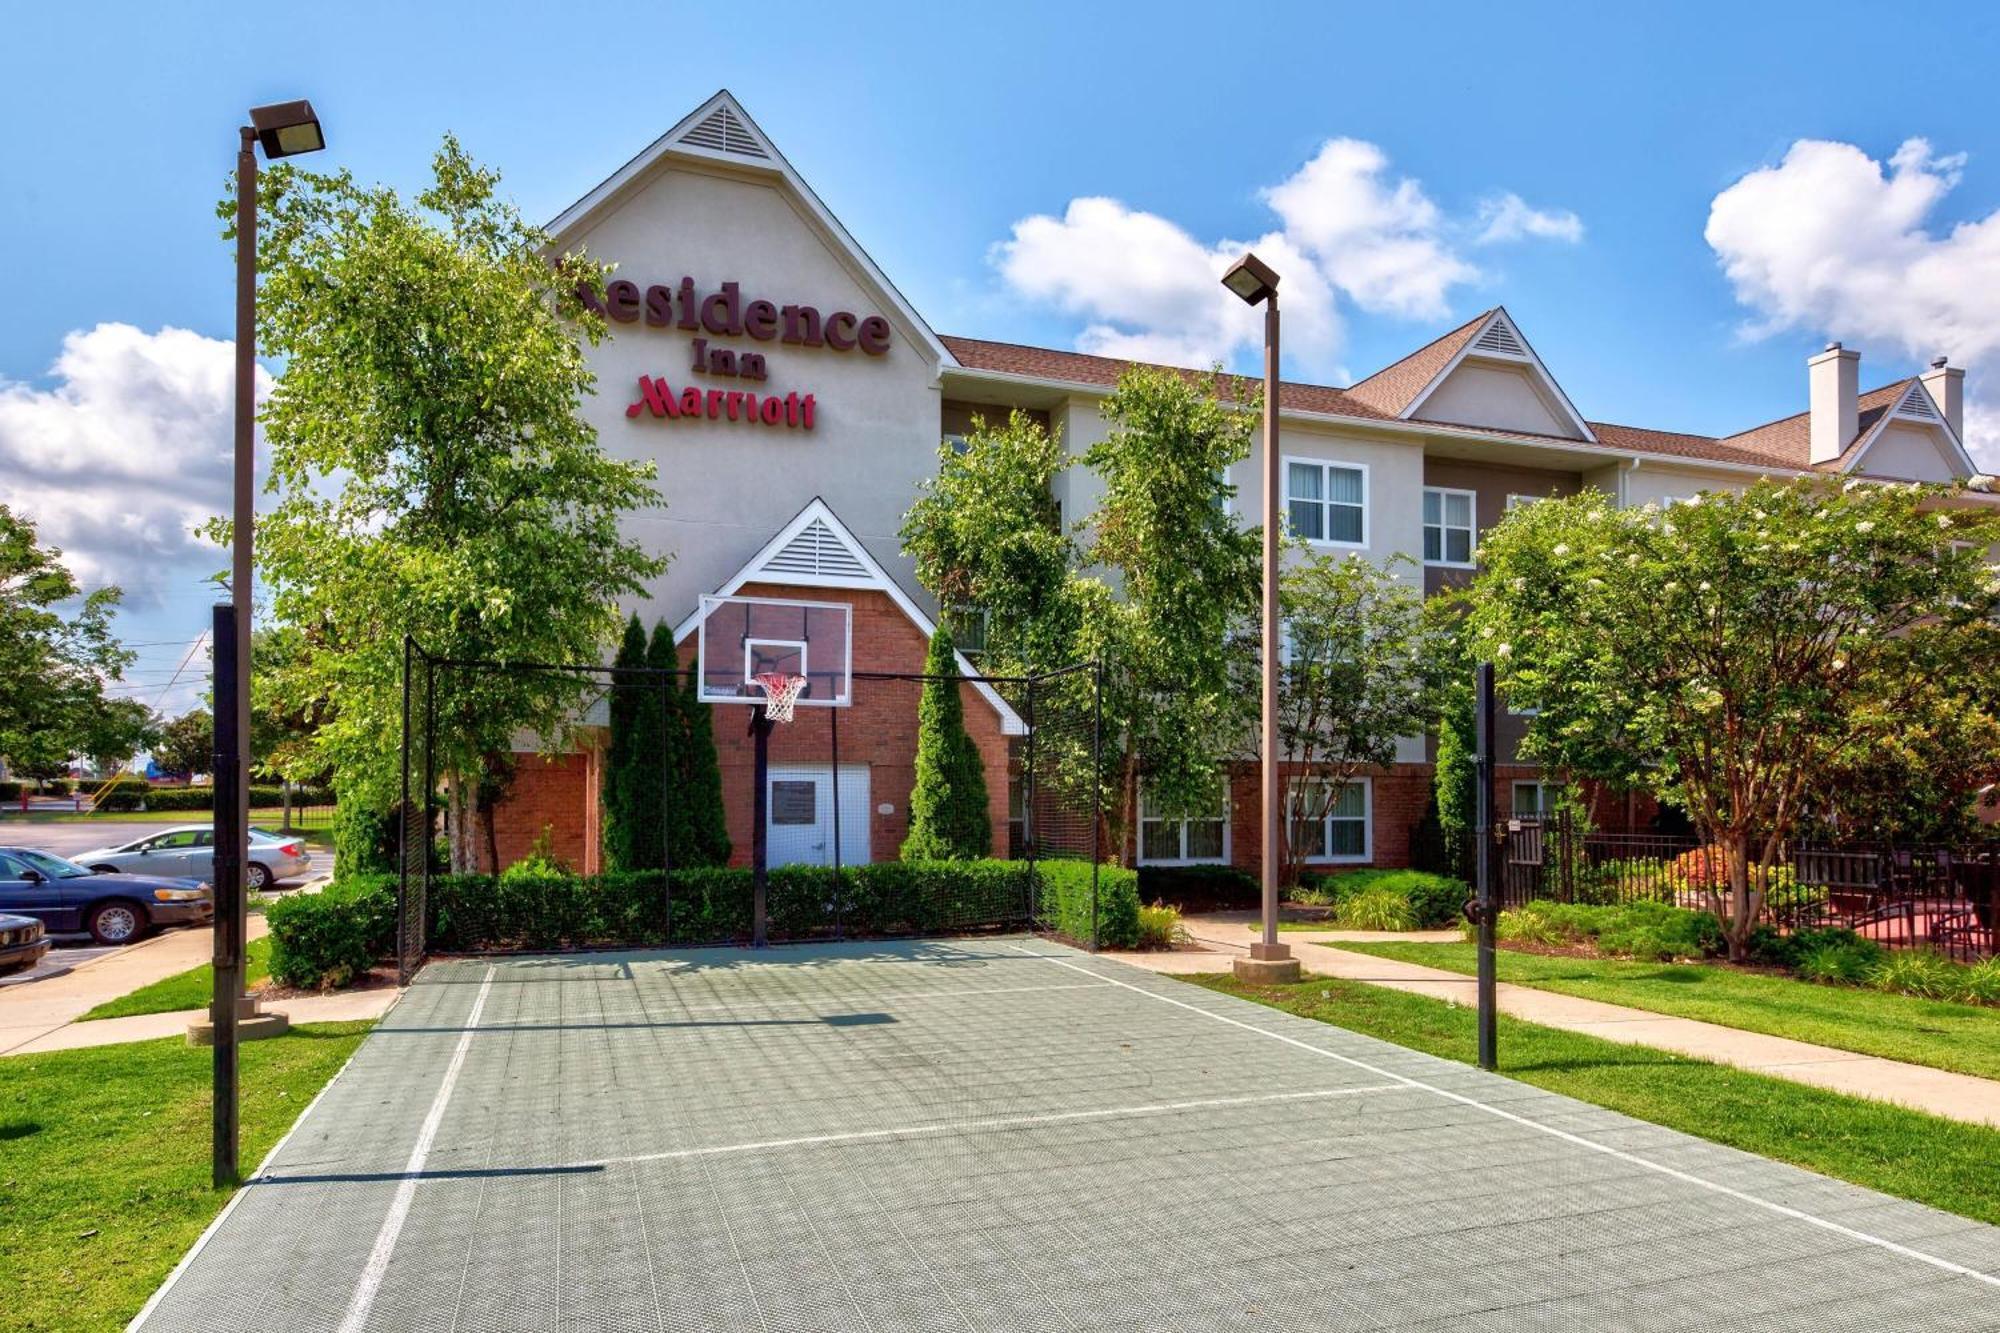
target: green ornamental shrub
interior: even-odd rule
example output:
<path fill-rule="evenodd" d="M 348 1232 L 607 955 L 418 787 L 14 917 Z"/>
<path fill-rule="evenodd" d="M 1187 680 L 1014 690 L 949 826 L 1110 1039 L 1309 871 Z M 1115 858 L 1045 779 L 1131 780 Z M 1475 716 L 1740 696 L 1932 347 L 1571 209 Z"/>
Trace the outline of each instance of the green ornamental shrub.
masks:
<path fill-rule="evenodd" d="M 1162 903 L 1157 902 L 1139 908 L 1138 920 L 1139 948 L 1150 950 L 1170 949 L 1183 938 L 1185 932 L 1179 908 Z"/>
<path fill-rule="evenodd" d="M 400 822 L 394 807 L 384 810 L 372 808 L 357 799 L 337 802 L 333 827 L 336 872 L 343 879 L 353 876 L 395 872 L 396 868 L 400 838 Z"/>
<path fill-rule="evenodd" d="M 1901 949 L 1889 951 L 1874 968 L 1869 979 L 1874 987 L 1881 990 L 1935 1000 L 1954 1000 L 1961 994 L 1960 972 L 1964 969 L 1942 955 L 1926 949 Z"/>
<path fill-rule="evenodd" d="M 657 693 L 639 676 L 614 676 L 607 705 L 608 721 L 603 783 L 604 847 L 606 865 L 615 870 L 639 869 L 661 864 L 657 856 L 646 857 L 648 834 L 657 846 L 661 810 L 656 776 L 663 761 Z M 636 612 L 629 617 L 613 666 L 630 671 L 644 668 L 647 651 L 647 635 Z"/>
<path fill-rule="evenodd" d="M 1376 888 L 1348 895 L 1338 901 L 1333 919 L 1335 925 L 1343 929 L 1378 931 L 1403 931 L 1413 929 L 1416 921 L 1408 895 L 1390 889 Z"/>
<path fill-rule="evenodd" d="M 681 686 L 667 698 L 670 752 L 663 766 L 671 781 L 668 828 L 672 863 L 677 869 L 727 866 L 733 846 L 727 830 L 719 763 L 713 732 L 714 707 L 698 701 L 698 683 L 692 671 L 682 671 L 677 678 Z M 646 664 L 659 670 L 679 670 L 679 659 L 669 626 L 661 622 L 653 631 Z"/>
<path fill-rule="evenodd" d="M 1183 910 L 1208 910 L 1258 907 L 1260 900 L 1260 886 L 1256 877 L 1248 872 L 1231 866 L 1214 864 L 1179 866 L 1141 866 L 1137 869 L 1138 887 L 1142 900 L 1164 902 L 1178 906 Z"/>
<path fill-rule="evenodd" d="M 329 988 L 347 985 L 393 951 L 396 920 L 396 878 L 359 875 L 345 878 L 317 894 L 294 894 L 272 903 L 265 911 L 271 939 L 270 973 L 279 984 L 297 988 Z"/>
<path fill-rule="evenodd" d="M 990 854 L 992 834 L 982 756 L 965 728 L 956 656 L 949 630 L 941 625 L 932 633 L 924 668 L 926 678 L 918 706 L 918 732 L 914 783 L 909 800 L 909 831 L 900 853 L 903 860 L 944 860 L 977 859 Z"/>
<path fill-rule="evenodd" d="M 1866 983 L 1879 964 L 1874 955 L 1879 949 L 1872 951 L 1858 946 L 1866 941 L 1848 943 L 1829 941 L 1815 944 L 1805 950 L 1795 963 L 1795 970 L 1800 979 L 1827 984 L 1860 985 Z"/>
<path fill-rule="evenodd" d="M 22 793 L 22 783 L 9 779 L 0 779 L 0 803 L 11 803 L 18 802 Z"/>

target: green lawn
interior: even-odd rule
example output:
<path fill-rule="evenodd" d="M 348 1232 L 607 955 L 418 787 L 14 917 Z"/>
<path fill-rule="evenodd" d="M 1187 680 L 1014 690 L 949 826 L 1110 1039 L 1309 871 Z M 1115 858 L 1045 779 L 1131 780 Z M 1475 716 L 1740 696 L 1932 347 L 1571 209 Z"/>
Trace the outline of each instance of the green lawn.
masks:
<path fill-rule="evenodd" d="M 211 965 L 204 964 L 142 987 L 126 995 L 99 1005 L 82 1015 L 77 1022 L 183 1010 L 206 1007 L 210 1003 L 213 985 Z M 246 947 L 246 986 L 262 981 L 268 976 L 270 948 L 269 936 L 249 941 Z"/>
<path fill-rule="evenodd" d="M 226 1201 L 227 1194 L 209 1188 L 210 1052 L 174 1039 L 0 1059 L 0 1292 L 0 1325 L 33 1330 L 118 1328 L 128 1322 Z M 242 1051 L 242 1165 L 248 1174 L 353 1051 L 368 1023 L 299 1026 L 283 1037 L 246 1044 Z"/>
<path fill-rule="evenodd" d="M 1719 966 L 1549 956 L 1500 948 L 1495 955 L 1500 980 L 1686 1018 L 1984 1077 L 2000 1078 L 2000 1009 L 1942 1002 L 1859 988 L 1822 985 L 1777 975 L 1746 972 Z M 1470 943 L 1383 942 L 1339 942 L 1340 948 L 1472 975 L 1476 970 L 1476 947 Z"/>
<path fill-rule="evenodd" d="M 1995 1162 L 2000 1162 L 2000 1132 L 1646 1048 L 1535 1025 L 1501 1015 L 1498 1020 L 1500 1072 L 1521 1081 L 1667 1127 L 1982 1221 L 2000 1224 L 2000 1192 L 1993 1188 Z M 1475 1010 L 1407 992 L 1318 977 L 1282 987 L 1249 987 L 1224 974 L 1185 978 L 1201 985 L 1462 1063 L 1475 1059 Z M 1698 1243 L 1698 1238 L 1667 1238 L 1662 1243 Z"/>
<path fill-rule="evenodd" d="M 207 810 L 127 811 L 79 812 L 64 810 L 36 810 L 24 814 L 17 809 L 0 808 L 0 830 L 12 825 L 59 824 L 199 824 L 208 822 L 213 813 Z M 293 830 L 310 841 L 331 843 L 331 815 L 322 807 L 313 807 L 309 819 L 315 827 Z M 251 824 L 280 832 L 283 815 L 282 807 L 255 808 L 251 812 Z"/>

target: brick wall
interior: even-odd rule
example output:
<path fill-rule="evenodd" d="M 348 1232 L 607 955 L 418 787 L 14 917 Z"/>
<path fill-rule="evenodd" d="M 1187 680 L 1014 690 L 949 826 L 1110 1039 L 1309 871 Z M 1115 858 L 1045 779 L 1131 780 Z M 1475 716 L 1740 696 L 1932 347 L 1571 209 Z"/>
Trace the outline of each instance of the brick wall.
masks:
<path fill-rule="evenodd" d="M 552 848 L 557 858 L 588 874 L 601 869 L 601 758 L 594 738 L 586 738 L 586 748 L 563 755 L 516 754 L 515 772 L 505 795 L 493 810 L 494 840 L 501 868 L 525 857 L 546 828 L 550 831 Z M 486 864 L 486 850 L 482 839 L 478 854 L 482 869 L 490 872 L 496 868 Z"/>

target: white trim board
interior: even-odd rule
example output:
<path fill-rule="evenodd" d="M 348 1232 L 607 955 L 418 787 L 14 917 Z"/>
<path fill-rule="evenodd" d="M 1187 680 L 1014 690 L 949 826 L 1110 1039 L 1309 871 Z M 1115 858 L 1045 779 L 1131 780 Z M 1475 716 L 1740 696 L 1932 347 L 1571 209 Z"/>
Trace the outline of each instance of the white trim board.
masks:
<path fill-rule="evenodd" d="M 937 624 L 881 566 L 820 496 L 813 499 L 727 580 L 712 591 L 711 596 L 732 596 L 748 582 L 878 591 L 887 595 L 927 639 L 936 632 Z M 858 576 L 827 573 L 810 574 L 766 569 L 771 560 L 816 521 L 839 543 L 862 571 Z M 961 653 L 955 653 L 956 667 L 999 717 L 1003 735 L 1016 736 L 1028 734 L 1025 723 Z M 699 607 L 675 626 L 673 639 L 678 646 L 697 628 L 703 615 Z"/>

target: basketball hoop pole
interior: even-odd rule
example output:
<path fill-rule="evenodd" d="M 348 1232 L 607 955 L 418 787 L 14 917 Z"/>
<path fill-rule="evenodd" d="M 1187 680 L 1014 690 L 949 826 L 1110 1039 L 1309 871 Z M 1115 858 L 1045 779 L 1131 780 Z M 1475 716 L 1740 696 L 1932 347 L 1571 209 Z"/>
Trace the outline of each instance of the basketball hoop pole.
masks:
<path fill-rule="evenodd" d="M 752 948 L 767 947 L 767 872 L 768 760 L 769 740 L 774 724 L 763 708 L 753 709 L 751 727 L 754 739 L 753 858 Z"/>

